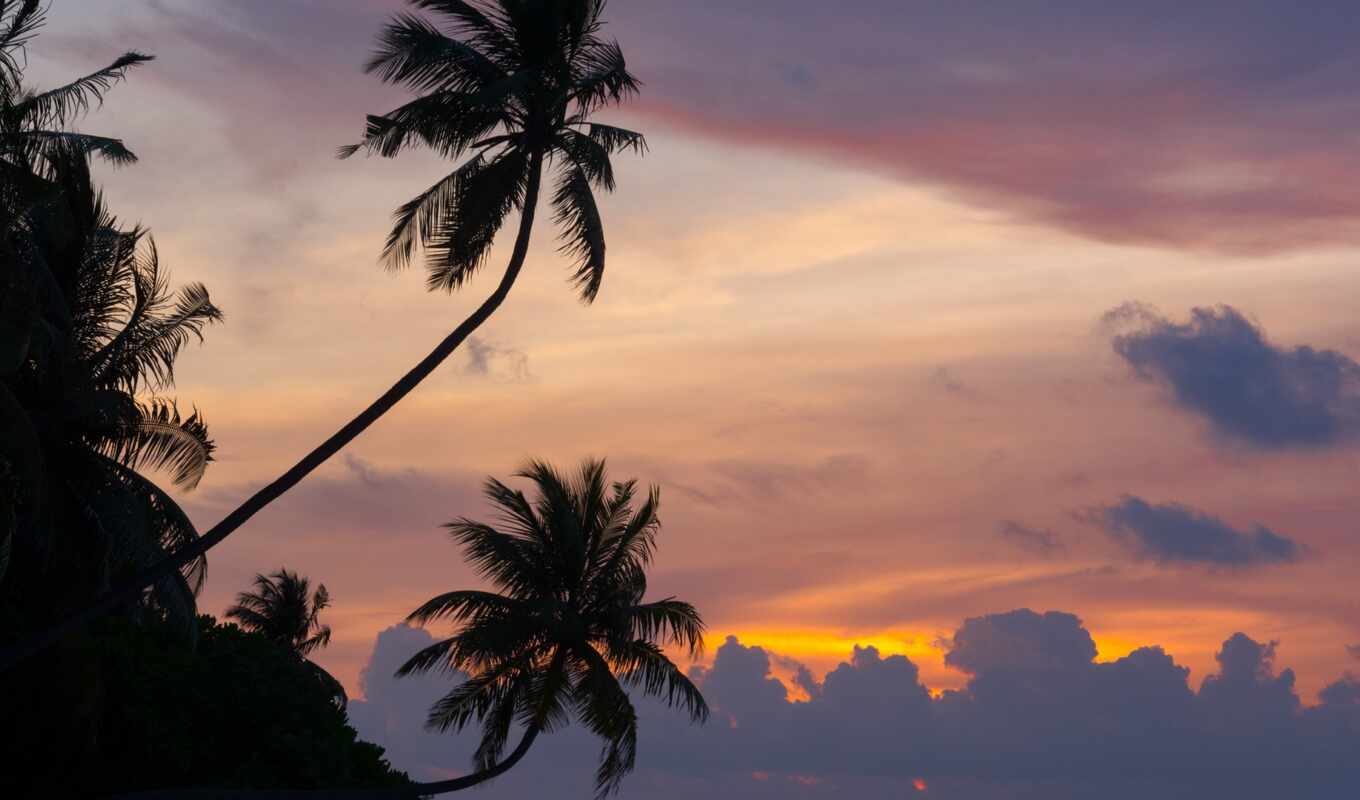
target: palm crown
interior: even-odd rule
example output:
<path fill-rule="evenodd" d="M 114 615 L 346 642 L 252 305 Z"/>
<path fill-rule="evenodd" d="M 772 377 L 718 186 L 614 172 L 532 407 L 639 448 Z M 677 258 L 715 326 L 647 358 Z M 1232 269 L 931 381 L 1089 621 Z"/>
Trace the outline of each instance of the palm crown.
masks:
<path fill-rule="evenodd" d="M 461 729 L 475 718 L 482 724 L 482 740 L 474 758 L 483 770 L 492 769 L 504 750 L 513 722 L 523 727 L 526 735 L 509 761 L 519 759 L 537 733 L 550 731 L 574 717 L 605 741 L 596 783 L 601 796 L 615 790 L 634 763 L 638 718 L 624 686 L 684 708 L 695 722 L 707 719 L 708 707 L 698 689 L 660 649 L 667 644 L 683 647 L 692 657 L 702 651 L 704 623 L 692 605 L 670 597 L 644 604 L 646 569 L 656 548 L 658 492 L 654 487 L 638 509 L 631 508 L 637 491 L 635 481 L 607 484 L 604 462 L 588 460 L 572 480 L 545 464 L 533 461 L 517 475 L 532 480 L 540 495 L 535 501 L 491 478 L 484 491 L 501 513 L 499 528 L 463 518 L 446 526 L 479 572 L 500 591 L 455 591 L 437 596 L 414 611 L 407 619 L 424 624 L 446 617 L 462 626 L 455 635 L 421 650 L 400 668 L 399 676 L 437 668 L 465 673 L 468 679 L 431 707 L 428 723 L 435 730 Z"/>
<path fill-rule="evenodd" d="M 320 623 L 319 614 L 331 603 L 325 584 L 320 584 L 313 593 L 308 578 L 283 568 L 268 576 L 258 574 L 254 580 L 255 592 L 239 592 L 236 604 L 226 610 L 226 616 L 235 620 L 246 630 L 258 632 L 304 656 L 329 643 L 331 632 L 329 626 Z"/>
<path fill-rule="evenodd" d="M 587 303 L 598 294 L 605 263 L 605 239 L 593 189 L 614 190 L 611 156 L 621 150 L 645 151 L 645 140 L 640 133 L 591 121 L 591 114 L 636 92 L 640 83 L 628 72 L 618 43 L 600 38 L 604 0 L 498 0 L 494 2 L 462 2 L 458 0 L 410 0 L 413 6 L 439 12 L 448 20 L 448 32 L 414 14 L 401 14 L 388 25 L 367 68 L 385 80 L 424 94 L 383 116 L 369 116 L 364 141 L 340 150 L 343 157 L 362 149 L 390 157 L 417 143 L 451 159 L 469 156 L 460 166 L 399 209 L 384 251 L 384 260 L 392 268 L 408 265 L 417 243 L 426 250 L 430 288 L 456 289 L 480 266 L 507 214 L 536 203 L 542 166 L 548 162 L 558 173 L 551 201 L 563 240 L 562 250 L 574 259 L 573 279 Z"/>

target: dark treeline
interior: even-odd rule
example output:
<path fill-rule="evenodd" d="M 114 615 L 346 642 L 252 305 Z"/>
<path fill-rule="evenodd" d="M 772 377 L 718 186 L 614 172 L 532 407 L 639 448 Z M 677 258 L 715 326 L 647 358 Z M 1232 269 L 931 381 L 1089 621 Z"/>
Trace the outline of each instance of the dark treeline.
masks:
<path fill-rule="evenodd" d="M 216 450 L 204 414 L 174 397 L 176 360 L 225 318 L 202 284 L 173 285 L 147 229 L 122 223 L 100 193 L 91 164 L 131 167 L 137 158 L 121 139 L 74 131 L 73 124 L 153 56 L 129 51 L 104 67 L 51 90 L 30 86 L 24 68 L 46 11 L 40 0 L 0 0 L 0 563 L 1 796 L 10 797 L 95 797 L 152 792 L 162 796 L 316 790 L 318 796 L 412 797 L 474 786 L 515 766 L 538 736 L 575 720 L 603 739 L 597 793 L 612 793 L 635 764 L 637 721 L 628 690 L 661 697 L 701 722 L 708 710 L 697 689 L 660 649 L 668 644 L 699 652 L 704 625 L 693 606 L 671 598 L 645 603 L 646 574 L 659 528 L 655 488 L 639 501 L 635 482 L 608 482 L 603 462 L 588 462 L 570 477 L 535 461 L 517 475 L 535 487 L 535 498 L 491 479 L 486 494 L 504 515 L 496 526 L 461 518 L 448 529 L 493 591 L 457 590 L 432 599 L 407 618 L 414 623 L 452 623 L 454 634 L 412 657 L 401 673 L 443 669 L 460 680 L 430 712 L 430 727 L 451 732 L 480 725 L 481 743 L 464 778 L 415 784 L 347 726 L 344 687 L 308 658 L 331 638 L 321 616 L 332 600 L 324 587 L 287 568 L 257 577 L 220 623 L 197 609 L 210 549 L 350 442 L 426 378 L 503 303 L 525 263 L 539 204 L 550 204 L 579 298 L 590 303 L 601 290 L 606 244 L 594 192 L 614 190 L 611 155 L 646 150 L 641 134 L 591 121 L 592 113 L 638 92 L 618 45 L 602 36 L 604 0 L 415 0 L 381 32 L 366 71 L 413 92 L 412 101 L 367 121 L 362 140 L 339 153 L 393 157 L 413 147 L 430 148 L 457 165 L 397 211 L 381 261 L 398 270 L 423 252 L 430 290 L 457 290 L 483 263 L 501 227 L 517 218 L 513 249 L 497 288 L 472 314 L 383 396 L 217 525 L 201 533 L 166 489 L 192 490 L 207 474 Z"/>

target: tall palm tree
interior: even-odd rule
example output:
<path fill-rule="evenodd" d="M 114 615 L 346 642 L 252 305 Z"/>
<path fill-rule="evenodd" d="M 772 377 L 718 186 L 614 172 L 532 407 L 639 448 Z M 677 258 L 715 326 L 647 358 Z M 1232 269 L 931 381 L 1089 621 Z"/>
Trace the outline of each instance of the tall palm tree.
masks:
<path fill-rule="evenodd" d="M 567 479 L 545 463 L 532 462 L 516 475 L 532 480 L 539 494 L 535 501 L 491 478 L 484 493 L 500 511 L 499 527 L 463 518 L 446 526 L 479 572 L 498 591 L 462 590 L 438 595 L 409 614 L 408 621 L 424 624 L 447 618 L 460 626 L 455 634 L 416 653 L 397 672 L 402 676 L 437 669 L 465 673 L 468 679 L 431 707 L 427 726 L 438 731 L 460 730 L 477 719 L 483 733 L 474 758 L 478 771 L 460 778 L 419 786 L 422 793 L 448 792 L 481 783 L 509 770 L 526 754 L 536 737 L 577 719 L 605 742 L 595 781 L 599 797 L 617 790 L 623 776 L 634 767 L 638 718 L 624 686 L 684 708 L 695 722 L 707 719 L 708 707 L 700 692 L 658 645 L 677 644 L 693 656 L 702 651 L 704 625 L 694 606 L 670 597 L 645 603 L 646 571 L 657 543 L 659 491 L 654 487 L 635 511 L 636 481 L 608 484 L 604 461 L 586 461 L 575 478 Z M 502 760 L 513 725 L 522 728 L 520 743 Z"/>
<path fill-rule="evenodd" d="M 237 603 L 226 610 L 225 615 L 234 620 L 245 630 L 256 632 L 304 657 L 330 642 L 331 628 L 319 622 L 320 612 L 330 605 L 329 594 L 324 584 L 319 584 L 315 591 L 311 593 L 309 579 L 283 568 L 268 576 L 258 574 L 254 580 L 255 591 L 240 592 L 237 597 Z"/>
<path fill-rule="evenodd" d="M 501 280 L 484 302 L 413 368 L 367 408 L 273 482 L 260 489 L 198 540 L 50 629 L 0 653 L 0 669 L 59 639 L 63 634 L 212 548 L 362 433 L 426 378 L 498 309 L 515 283 L 526 258 L 545 168 L 557 176 L 550 200 L 563 237 L 562 252 L 573 260 L 572 279 L 585 303 L 595 300 L 605 265 L 605 239 L 594 191 L 615 188 L 611 156 L 622 151 L 645 152 L 645 140 L 640 133 L 590 121 L 596 112 L 636 94 L 641 84 L 628 71 L 619 45 L 600 36 L 605 0 L 408 0 L 414 7 L 442 14 L 447 30 L 415 14 L 400 14 L 385 29 L 367 70 L 423 95 L 381 116 L 370 116 L 362 142 L 340 150 L 343 157 L 362 151 L 389 157 L 421 145 L 452 159 L 467 157 L 457 168 L 399 209 L 382 258 L 391 269 L 407 265 L 418 245 L 425 250 L 430 289 L 456 290 L 482 265 L 496 235 L 511 212 L 520 212 L 514 246 Z"/>

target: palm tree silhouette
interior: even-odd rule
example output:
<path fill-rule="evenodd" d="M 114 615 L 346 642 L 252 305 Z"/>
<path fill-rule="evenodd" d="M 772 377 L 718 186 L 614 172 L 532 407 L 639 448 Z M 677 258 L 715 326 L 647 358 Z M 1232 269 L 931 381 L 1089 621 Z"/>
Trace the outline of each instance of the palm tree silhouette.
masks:
<path fill-rule="evenodd" d="M 596 776 L 598 797 L 617 791 L 622 777 L 634 767 L 638 718 L 624 686 L 684 708 L 695 722 L 707 720 L 708 706 L 699 691 L 658 645 L 676 644 L 693 656 L 702 651 L 704 625 L 694 606 L 670 597 L 643 604 L 647 568 L 657 543 L 659 490 L 652 488 L 643 504 L 634 511 L 635 481 L 607 484 L 604 461 L 587 461 L 570 481 L 544 463 L 532 462 L 516 475 L 532 480 L 538 491 L 537 501 L 490 478 L 484 492 L 500 511 L 499 527 L 463 518 L 446 526 L 478 571 L 498 592 L 460 590 L 436 596 L 409 614 L 408 621 L 424 624 L 447 618 L 461 626 L 455 634 L 416 653 L 396 673 L 401 676 L 436 669 L 463 672 L 469 677 L 431 708 L 427 726 L 438 731 L 460 730 L 476 719 L 483 734 L 474 758 L 478 771 L 465 777 L 418 786 L 422 793 L 438 793 L 469 787 L 500 775 L 521 760 L 537 736 L 576 719 L 606 742 Z M 516 722 L 523 729 L 519 743 L 507 757 L 500 759 Z"/>
<path fill-rule="evenodd" d="M 222 318 L 201 283 L 172 292 L 150 237 L 140 228 L 121 229 L 92 182 L 85 148 L 68 142 L 45 149 L 33 186 L 41 188 L 3 236 L 13 269 L 9 297 L 27 293 L 27 302 L 4 309 L 7 344 L 18 348 L 0 364 L 0 416 L 4 417 L 0 459 L 8 462 L 16 505 L 12 536 L 0 542 L 0 549 L 14 555 L 0 585 L 0 599 L 25 610 L 26 620 L 51 620 L 53 610 L 88 601 L 111 585 L 192 545 L 198 538 L 197 530 L 169 494 L 142 474 L 146 470 L 165 470 L 182 489 L 195 487 L 212 458 L 213 445 L 199 413 L 182 414 L 175 401 L 160 394 L 173 386 L 175 361 L 185 345 L 202 337 L 203 327 Z M 178 622 L 189 636 L 196 632 L 194 598 L 205 577 L 206 559 L 201 555 L 153 581 L 150 596 L 127 598 L 130 610 L 150 607 Z"/>
<path fill-rule="evenodd" d="M 504 302 L 526 258 L 545 166 L 556 170 L 557 181 L 550 199 L 563 237 L 562 252 L 573 259 L 572 277 L 584 301 L 592 302 L 599 290 L 605 262 L 605 239 L 593 189 L 614 189 L 611 155 L 627 150 L 642 153 L 646 146 L 642 134 L 590 121 L 595 112 L 637 93 L 640 84 L 628 71 L 619 44 L 600 38 L 605 0 L 408 0 L 413 6 L 442 13 L 450 25 L 449 35 L 416 14 L 398 15 L 381 34 L 378 51 L 367 67 L 382 79 L 426 94 L 382 116 L 369 116 L 363 141 L 340 150 L 343 157 L 362 150 L 391 157 L 413 146 L 425 146 L 449 158 L 471 156 L 455 170 L 399 209 L 382 257 L 391 269 L 408 264 L 417 245 L 425 249 L 430 288 L 457 289 L 479 268 L 500 228 L 512 211 L 519 211 L 519 224 L 510 259 L 497 287 L 477 309 L 377 400 L 273 482 L 263 487 L 195 542 L 41 634 L 0 653 L 0 669 L 59 639 L 63 634 L 209 550 L 362 433 L 426 378 Z"/>
<path fill-rule="evenodd" d="M 253 582 L 256 590 L 238 593 L 236 604 L 226 609 L 225 616 L 234 620 L 245 630 L 259 633 L 275 643 L 292 651 L 307 664 L 341 707 L 347 705 L 347 696 L 341 684 L 330 674 L 307 658 L 312 652 L 329 644 L 332 629 L 319 621 L 320 613 L 330 605 L 330 597 L 325 585 L 320 583 L 312 593 L 308 578 L 282 568 L 268 576 L 257 574 Z"/>
<path fill-rule="evenodd" d="M 319 613 L 330 605 L 329 594 L 324 584 L 319 584 L 315 592 L 310 592 L 309 579 L 286 569 L 281 569 L 268 576 L 259 574 L 254 578 L 255 591 L 240 592 L 237 597 L 237 603 L 226 610 L 225 615 L 234 620 L 245 630 L 256 632 L 304 657 L 330 642 L 331 628 L 319 622 Z"/>

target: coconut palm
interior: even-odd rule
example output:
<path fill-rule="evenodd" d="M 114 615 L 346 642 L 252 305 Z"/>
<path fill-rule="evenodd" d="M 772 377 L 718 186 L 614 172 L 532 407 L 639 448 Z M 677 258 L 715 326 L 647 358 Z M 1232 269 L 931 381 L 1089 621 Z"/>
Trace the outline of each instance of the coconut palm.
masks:
<path fill-rule="evenodd" d="M 575 478 L 567 479 L 545 463 L 532 462 L 516 475 L 531 480 L 539 493 L 535 501 L 491 478 L 484 492 L 501 513 L 496 526 L 463 518 L 446 526 L 469 560 L 497 591 L 463 590 L 437 595 L 411 613 L 407 621 L 425 624 L 447 619 L 459 625 L 457 632 L 416 653 L 397 671 L 400 676 L 437 669 L 467 678 L 430 709 L 427 726 L 438 731 L 461 730 L 475 719 L 483 730 L 472 775 L 419 787 L 422 792 L 433 793 L 465 788 L 504 773 L 523 757 L 537 737 L 577 719 L 605 742 L 596 778 L 598 795 L 611 794 L 634 765 L 638 718 L 625 686 L 687 710 L 693 722 L 706 720 L 709 710 L 699 690 L 663 652 L 660 646 L 677 645 L 693 656 L 702 651 L 704 625 L 694 606 L 670 597 L 645 603 L 646 570 L 657 544 L 659 492 L 653 487 L 637 510 L 632 507 L 637 491 L 635 481 L 608 484 L 603 461 L 586 461 Z M 502 760 L 502 755 L 515 725 L 521 728 L 519 744 Z"/>
<path fill-rule="evenodd" d="M 505 301 L 525 262 L 545 171 L 555 179 L 549 199 L 562 236 L 561 251 L 571 259 L 571 278 L 584 302 L 592 302 L 599 292 L 605 264 L 605 238 L 594 191 L 611 191 L 615 185 L 611 156 L 623 151 L 644 152 L 646 142 L 640 133 L 592 121 L 593 114 L 636 94 L 640 83 L 628 71 L 619 44 L 601 37 L 603 0 L 408 0 L 413 7 L 438 13 L 445 27 L 413 13 L 397 15 L 380 35 L 378 49 L 367 68 L 385 81 L 408 88 L 421 96 L 385 114 L 369 117 L 363 141 L 340 150 L 343 157 L 362 151 L 388 157 L 424 146 L 449 159 L 465 159 L 451 172 L 398 209 L 382 258 L 390 269 L 408 265 L 418 247 L 425 253 L 430 289 L 456 290 L 481 267 L 499 230 L 514 211 L 519 215 L 513 249 L 499 283 L 489 296 L 428 355 L 367 408 L 273 482 L 260 489 L 191 546 L 136 577 L 46 632 L 0 654 L 0 668 L 53 642 L 65 632 L 205 553 L 366 430 L 444 362 Z"/>
<path fill-rule="evenodd" d="M 18 359 L 10 359 L 0 377 L 0 402 L 6 413 L 0 458 L 8 462 L 19 494 L 10 568 L 0 586 L 0 597 L 26 609 L 25 620 L 50 620 L 51 609 L 87 601 L 117 582 L 193 544 L 198 533 L 172 497 L 142 473 L 160 469 L 183 489 L 195 486 L 212 459 L 213 445 L 199 413 L 183 414 L 175 401 L 161 394 L 173 386 L 175 360 L 186 344 L 201 339 L 203 327 L 222 318 L 200 283 L 172 291 L 150 238 L 140 228 L 121 229 L 92 183 L 85 152 L 72 144 L 46 153 L 47 197 L 10 230 L 5 242 L 23 281 L 11 290 L 28 292 L 28 313 L 9 328 L 23 331 Z M 150 597 L 132 597 L 129 609 L 148 601 L 194 632 L 194 599 L 207 568 L 201 555 L 154 582 Z"/>
<path fill-rule="evenodd" d="M 313 593 L 308 578 L 282 568 L 269 576 L 257 574 L 254 580 L 255 591 L 240 592 L 237 597 L 237 603 L 226 610 L 226 616 L 234 620 L 245 630 L 259 633 L 277 644 L 290 650 L 303 660 L 340 706 L 347 706 L 347 696 L 341 684 L 323 669 L 306 658 L 312 652 L 329 644 L 331 633 L 330 627 L 319 622 L 320 613 L 330 605 L 330 597 L 325 585 L 320 583 Z"/>
<path fill-rule="evenodd" d="M 226 610 L 226 617 L 233 619 L 245 630 L 256 632 L 304 657 L 330 642 L 331 628 L 320 623 L 319 614 L 331 603 L 325 584 L 320 584 L 313 593 L 307 578 L 282 568 L 268 576 L 258 574 L 254 580 L 255 591 L 240 592 L 237 597 L 237 603 Z"/>

